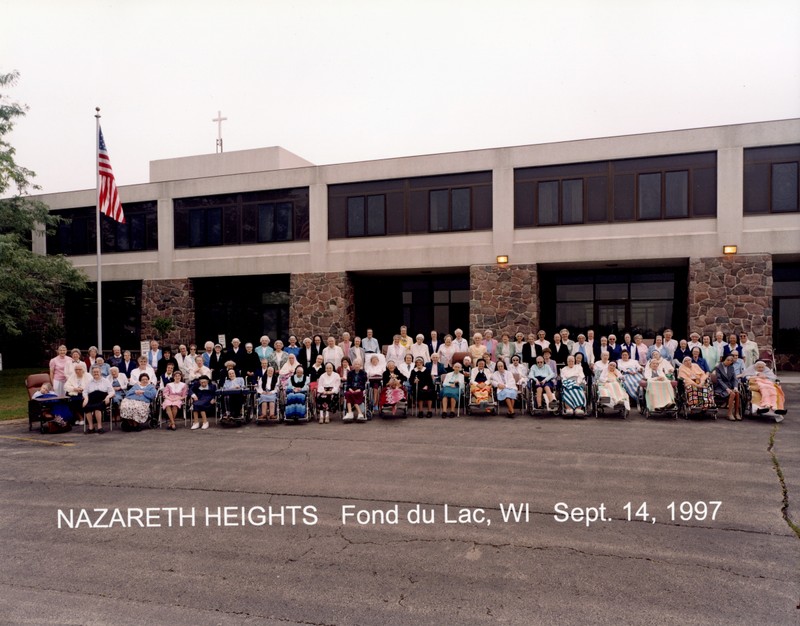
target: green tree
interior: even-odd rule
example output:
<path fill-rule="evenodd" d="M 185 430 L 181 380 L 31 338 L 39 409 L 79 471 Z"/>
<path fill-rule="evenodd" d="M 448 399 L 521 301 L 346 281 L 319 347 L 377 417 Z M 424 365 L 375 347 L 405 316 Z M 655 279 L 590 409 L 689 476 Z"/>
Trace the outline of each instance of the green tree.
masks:
<path fill-rule="evenodd" d="M 52 332 L 46 326 L 53 323 L 51 312 L 62 303 L 65 290 L 70 289 L 82 290 L 86 285 L 86 277 L 62 256 L 45 256 L 31 252 L 32 237 L 42 237 L 56 227 L 61 220 L 50 212 L 44 203 L 30 197 L 30 192 L 40 189 L 33 182 L 34 172 L 18 164 L 15 159 L 15 150 L 7 139 L 17 119 L 25 115 L 27 107 L 9 99 L 6 90 L 14 85 L 20 76 L 17 71 L 6 74 L 0 73 L 0 266 L 2 273 L 0 284 L 0 340 L 4 344 L 9 338 L 33 331 L 42 338 Z"/>

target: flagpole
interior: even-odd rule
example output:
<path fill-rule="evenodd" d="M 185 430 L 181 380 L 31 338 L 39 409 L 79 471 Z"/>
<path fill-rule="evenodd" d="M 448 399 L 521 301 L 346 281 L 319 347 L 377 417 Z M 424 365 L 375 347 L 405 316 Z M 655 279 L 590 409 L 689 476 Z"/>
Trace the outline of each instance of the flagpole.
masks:
<path fill-rule="evenodd" d="M 102 288 L 101 265 L 101 231 L 100 208 L 100 180 L 99 165 L 100 143 L 100 108 L 96 106 L 96 146 L 94 158 L 95 162 L 96 180 L 96 252 L 97 274 L 97 344 L 98 354 L 102 356 Z"/>

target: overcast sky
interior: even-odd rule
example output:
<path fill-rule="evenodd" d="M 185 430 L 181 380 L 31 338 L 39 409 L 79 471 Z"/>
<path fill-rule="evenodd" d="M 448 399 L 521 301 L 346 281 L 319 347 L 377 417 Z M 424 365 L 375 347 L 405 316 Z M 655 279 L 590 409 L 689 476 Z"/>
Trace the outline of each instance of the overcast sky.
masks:
<path fill-rule="evenodd" d="M 0 72 L 18 69 L 22 77 L 9 96 L 31 108 L 10 137 L 19 163 L 35 171 L 44 192 L 94 188 L 94 106 L 101 106 L 103 131 L 119 185 L 148 182 L 150 160 L 214 152 L 217 127 L 211 120 L 221 109 L 225 151 L 279 145 L 317 164 L 800 117 L 800 3 L 795 0 L 703 0 L 656 2 L 643 0 L 547 1 L 394 0 L 231 0 L 227 2 L 160 0 L 1 0 Z"/>

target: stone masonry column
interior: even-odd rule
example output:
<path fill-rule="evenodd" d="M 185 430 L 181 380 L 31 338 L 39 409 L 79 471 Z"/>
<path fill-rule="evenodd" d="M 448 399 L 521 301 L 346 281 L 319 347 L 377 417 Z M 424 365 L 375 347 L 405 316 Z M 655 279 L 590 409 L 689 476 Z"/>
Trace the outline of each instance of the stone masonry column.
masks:
<path fill-rule="evenodd" d="M 538 328 L 540 316 L 539 303 L 539 289 L 537 265 L 474 265 L 470 267 L 470 333 L 481 332 L 487 329 L 492 329 L 497 339 L 505 332 L 513 337 L 516 332 L 521 331 L 527 334 L 531 329 Z"/>
<path fill-rule="evenodd" d="M 757 343 L 760 349 L 772 348 L 773 296 L 772 257 L 768 254 L 753 255 L 737 255 L 709 258 L 690 258 L 688 288 L 688 331 L 712 335 L 720 329 L 727 337 L 729 333 L 744 331 Z"/>
<path fill-rule="evenodd" d="M 355 321 L 354 288 L 349 275 L 345 272 L 331 272 L 327 273 L 314 273 L 292 274 L 290 280 L 290 330 L 302 341 L 303 337 L 320 334 L 325 340 L 329 334 L 335 336 L 338 341 L 342 332 L 347 331 L 353 334 Z"/>
<path fill-rule="evenodd" d="M 156 280 L 142 280 L 141 331 L 143 339 L 153 337 L 157 334 L 151 323 L 158 317 L 167 317 L 173 320 L 175 327 L 161 342 L 175 350 L 180 343 L 188 344 L 195 342 L 195 303 L 193 285 L 190 278 L 182 279 Z"/>

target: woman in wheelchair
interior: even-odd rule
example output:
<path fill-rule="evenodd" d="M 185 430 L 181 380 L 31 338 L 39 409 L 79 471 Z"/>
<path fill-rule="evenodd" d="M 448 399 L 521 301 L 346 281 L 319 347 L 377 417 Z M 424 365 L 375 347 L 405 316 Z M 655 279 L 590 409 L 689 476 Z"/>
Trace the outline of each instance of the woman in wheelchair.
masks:
<path fill-rule="evenodd" d="M 222 386 L 223 397 L 225 400 L 225 412 L 222 419 L 234 419 L 241 416 L 245 398 L 245 382 L 243 378 L 237 375 L 235 367 L 232 367 L 227 370 L 226 379 Z"/>
<path fill-rule="evenodd" d="M 491 371 L 486 366 L 486 360 L 483 358 L 478 358 L 475 368 L 472 369 L 470 376 L 470 384 L 471 404 L 480 405 L 483 409 L 488 403 L 492 401 L 492 387 L 490 379 L 491 375 Z"/>
<path fill-rule="evenodd" d="M 556 378 L 551 368 L 546 365 L 542 356 L 537 356 L 534 364 L 531 368 L 528 375 L 531 386 L 535 391 L 535 398 L 533 400 L 535 408 L 549 408 L 554 411 L 557 407 L 557 401 L 554 394 L 554 390 L 556 382 Z M 542 404 L 543 394 L 547 396 L 547 407 Z"/>
<path fill-rule="evenodd" d="M 265 370 L 262 375 L 258 377 L 257 386 L 258 401 L 260 409 L 259 421 L 270 420 L 274 420 L 276 415 L 277 394 L 279 385 L 279 377 L 273 366 L 267 365 Z M 261 364 L 268 363 L 265 358 Z"/>
<path fill-rule="evenodd" d="M 757 361 L 754 365 L 744 370 L 743 375 L 751 387 L 755 386 L 760 394 L 760 401 L 754 401 L 753 404 L 756 413 L 761 415 L 772 412 L 779 416 L 786 415 L 785 402 L 785 395 L 779 384 L 776 376 L 766 365 L 763 361 Z"/>
<path fill-rule="evenodd" d="M 216 386 L 210 381 L 210 377 L 206 374 L 202 374 L 193 385 L 191 398 L 193 402 L 192 407 L 192 415 L 193 423 L 191 427 L 192 430 L 209 428 L 209 424 L 207 416 L 213 409 L 216 402 Z M 202 427 L 201 425 L 199 419 L 202 418 Z"/>
<path fill-rule="evenodd" d="M 666 358 L 662 358 L 659 352 L 654 352 L 651 359 L 646 366 L 644 375 L 646 382 L 645 402 L 649 411 L 655 411 L 675 409 L 675 392 L 670 377 L 673 371 Z"/>
<path fill-rule="evenodd" d="M 713 397 L 713 392 L 711 388 L 708 374 L 702 370 L 700 366 L 692 362 L 691 356 L 687 356 L 683 360 L 678 372 L 678 377 L 683 383 L 685 388 L 687 403 L 690 408 L 705 410 L 706 409 L 713 409 L 716 407 Z"/>
<path fill-rule="evenodd" d="M 125 398 L 121 403 L 120 408 L 120 416 L 122 421 L 123 427 L 134 430 L 140 430 L 142 425 L 146 423 L 150 416 L 150 404 L 155 398 L 157 394 L 155 386 L 150 382 L 150 378 L 148 374 L 143 372 L 139 376 L 138 382 L 133 385 L 128 391 Z"/>
<path fill-rule="evenodd" d="M 347 386 L 347 390 L 345 394 L 345 399 L 347 407 L 347 412 L 343 417 L 343 421 L 351 421 L 355 419 L 358 421 L 367 421 L 366 413 L 361 410 L 361 406 L 365 401 L 365 395 L 368 382 L 367 373 L 363 371 L 361 361 L 358 359 L 354 361 L 352 368 L 348 371 L 346 380 Z"/>
<path fill-rule="evenodd" d="M 597 390 L 600 404 L 606 404 L 612 407 L 624 406 L 626 410 L 630 410 L 630 405 L 629 396 L 623 387 L 623 374 L 618 370 L 616 361 L 610 361 L 606 370 L 602 371 L 598 379 Z"/>
<path fill-rule="evenodd" d="M 503 358 L 498 358 L 495 369 L 491 378 L 492 384 L 496 391 L 498 401 L 506 403 L 508 417 L 513 418 L 515 415 L 514 405 L 518 395 L 516 382 L 512 374 L 506 368 L 506 364 Z"/>
<path fill-rule="evenodd" d="M 584 415 L 587 401 L 584 387 L 586 380 L 582 368 L 575 363 L 575 357 L 571 354 L 567 359 L 567 366 L 561 369 L 562 392 L 562 396 L 566 409 L 567 413 L 578 415 Z"/>
<path fill-rule="evenodd" d="M 286 398 L 285 419 L 296 421 L 307 419 L 307 395 L 309 391 L 309 377 L 306 375 L 302 366 L 298 365 L 294 373 L 285 384 Z"/>
<path fill-rule="evenodd" d="M 102 372 L 101 367 L 97 365 L 93 365 L 91 369 L 91 379 L 87 385 L 83 390 L 83 408 L 87 422 L 86 434 L 96 432 L 101 435 L 104 431 L 102 425 L 102 414 L 109 405 L 115 394 L 114 390 L 111 384 L 107 379 L 102 377 Z M 93 428 L 93 417 L 96 421 L 97 427 Z"/>
<path fill-rule="evenodd" d="M 341 378 L 334 370 L 334 364 L 330 361 L 325 364 L 325 372 L 318 378 L 317 395 L 316 403 L 319 409 L 318 423 L 330 423 L 330 412 L 336 410 L 336 403 L 341 385 Z"/>

